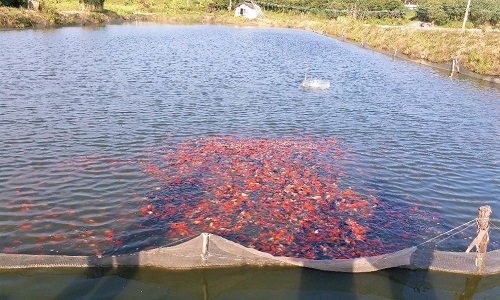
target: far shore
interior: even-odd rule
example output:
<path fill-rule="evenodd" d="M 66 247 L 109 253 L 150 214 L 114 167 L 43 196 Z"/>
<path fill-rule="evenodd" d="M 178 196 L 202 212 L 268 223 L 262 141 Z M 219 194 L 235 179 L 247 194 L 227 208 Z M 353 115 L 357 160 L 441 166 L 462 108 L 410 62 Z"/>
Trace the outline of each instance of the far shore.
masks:
<path fill-rule="evenodd" d="M 163 14 L 136 12 L 131 14 L 119 14 L 115 12 L 106 10 L 102 13 L 78 11 L 44 11 L 40 12 L 29 10 L 0 7 L 0 29 L 4 30 L 24 28 L 54 28 L 66 26 L 100 26 L 108 24 L 121 24 L 129 22 L 149 22 L 173 24 L 218 24 L 222 25 L 290 28 L 307 30 L 349 42 L 400 58 L 451 71 L 450 75 L 457 72 L 488 81 L 500 84 L 500 31 L 492 29 L 469 29 L 464 32 L 459 29 L 432 27 L 423 27 L 417 22 L 399 26 L 377 25 L 369 25 L 348 17 L 340 17 L 336 19 L 326 19 L 308 15 L 295 15 L 267 12 L 264 17 L 253 20 L 242 18 L 234 17 L 231 12 L 219 11 L 211 13 L 202 11 L 184 11 L 169 15 Z M 459 69 L 452 69 L 454 60 Z"/>

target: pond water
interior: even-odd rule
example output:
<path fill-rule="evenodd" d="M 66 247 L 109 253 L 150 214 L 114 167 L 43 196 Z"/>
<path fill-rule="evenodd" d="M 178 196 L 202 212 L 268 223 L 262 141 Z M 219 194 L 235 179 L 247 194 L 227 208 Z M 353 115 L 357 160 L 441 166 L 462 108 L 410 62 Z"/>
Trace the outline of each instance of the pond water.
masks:
<path fill-rule="evenodd" d="M 480 205 L 491 205 L 494 219 L 500 208 L 500 89 L 496 86 L 459 77 L 451 79 L 443 72 L 398 60 L 323 36 L 299 30 L 210 26 L 184 26 L 137 24 L 90 28 L 65 28 L 53 30 L 0 31 L 0 197 L 0 252 L 82 254 L 132 252 L 162 245 L 175 241 L 165 233 L 165 224 L 141 212 L 165 187 L 145 170 L 151 163 L 159 160 L 177 143 L 224 136 L 250 141 L 261 138 L 277 141 L 284 138 L 296 140 L 307 136 L 317 140 L 335 138 L 346 150 L 341 187 L 377 198 L 386 209 L 373 212 L 372 234 L 384 238 L 401 228 L 412 233 L 397 246 L 412 246 L 473 219 Z M 438 245 L 443 250 L 464 251 L 475 232 L 473 227 Z M 331 80 L 331 88 L 324 91 L 302 90 L 300 86 L 307 65 L 309 77 Z M 493 227 L 489 249 L 499 249 L 499 230 Z"/>
<path fill-rule="evenodd" d="M 500 294 L 499 276 L 475 277 L 420 271 L 411 271 L 400 269 L 361 274 L 335 273 L 307 269 L 257 268 L 246 267 L 205 270 L 181 271 L 169 271 L 153 269 L 99 269 L 77 270 L 59 269 L 19 270 L 1 271 L 0 276 L 0 296 L 8 295 L 7 299 L 41 298 L 46 299 L 136 299 L 140 298 L 155 299 L 296 299 L 371 299 L 375 300 L 386 299 L 435 299 L 452 300 L 481 299 L 496 300 Z"/>

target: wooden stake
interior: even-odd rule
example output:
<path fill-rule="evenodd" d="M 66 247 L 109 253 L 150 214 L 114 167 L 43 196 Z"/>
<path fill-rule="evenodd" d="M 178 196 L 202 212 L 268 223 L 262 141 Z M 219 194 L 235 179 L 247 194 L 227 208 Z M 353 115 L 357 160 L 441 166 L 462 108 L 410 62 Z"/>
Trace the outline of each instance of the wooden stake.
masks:
<path fill-rule="evenodd" d="M 451 73 L 449 77 L 452 77 L 454 73 L 455 69 L 456 61 L 454 57 L 452 60 L 452 64 Z"/>
<path fill-rule="evenodd" d="M 490 224 L 489 219 L 493 209 L 488 205 L 484 205 L 486 206 L 482 206 L 478 209 L 477 228 L 477 236 L 471 243 L 467 249 L 466 253 L 470 252 L 476 246 L 476 265 L 480 272 L 484 267 L 485 261 L 485 257 L 487 250 L 487 246 L 489 239 L 489 232 Z"/>
<path fill-rule="evenodd" d="M 210 234 L 208 233 L 202 233 L 203 242 L 202 247 L 202 251 L 201 256 L 204 260 L 208 259 L 209 252 Z"/>

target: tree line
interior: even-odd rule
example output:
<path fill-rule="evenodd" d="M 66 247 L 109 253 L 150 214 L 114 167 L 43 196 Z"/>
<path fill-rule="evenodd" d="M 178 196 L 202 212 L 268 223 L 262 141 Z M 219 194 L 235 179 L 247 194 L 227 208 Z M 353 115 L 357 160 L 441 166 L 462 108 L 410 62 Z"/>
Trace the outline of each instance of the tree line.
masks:
<path fill-rule="evenodd" d="M 465 11 L 466 10 L 467 0 L 419 0 L 419 5 L 416 10 L 416 12 L 418 19 L 424 22 L 431 22 L 437 25 L 443 25 L 450 22 L 463 20 Z M 479 25 L 490 24 L 494 26 L 500 23 L 500 0 L 471 0 L 470 14 L 468 20 L 475 25 Z"/>
<path fill-rule="evenodd" d="M 404 6 L 403 0 L 261 0 L 255 0 L 264 10 L 294 13 L 309 13 L 320 14 L 330 18 L 334 18 L 345 15 L 351 15 L 359 19 L 376 18 L 403 18 L 408 10 Z M 410 0 L 418 5 L 416 9 L 416 18 L 423 22 L 431 22 L 439 26 L 451 22 L 463 20 L 466 7 L 468 0 Z M 500 0 L 471 0 L 471 5 L 469 21 L 476 25 L 490 24 L 494 26 L 500 24 Z M 234 6 L 240 2 L 238 0 L 190 0 L 193 4 L 197 1 L 201 4 L 206 3 L 212 8 L 223 10 L 227 9 L 230 5 Z M 103 10 L 104 0 L 78 0 L 81 7 L 88 10 Z M 0 0 L 0 6 L 27 7 L 28 0 Z M 172 2 L 177 0 L 163 0 L 167 2 Z M 195 6 L 199 8 L 200 4 Z"/>
<path fill-rule="evenodd" d="M 361 19 L 372 18 L 385 18 L 390 17 L 403 18 L 408 10 L 404 5 L 404 2 L 410 2 L 418 5 L 416 9 L 416 18 L 420 21 L 433 23 L 437 25 L 443 25 L 450 22 L 463 20 L 467 4 L 467 0 L 414 0 L 410 1 L 396 0 L 285 0 L 255 0 L 254 2 L 258 4 L 264 9 L 270 11 L 275 11 L 322 14 L 333 18 L 344 15 L 351 15 Z M 495 26 L 500 23 L 500 0 L 472 0 L 469 19 L 475 26 L 489 24 Z M 220 9 L 227 9 L 231 0 L 214 0 L 215 6 Z M 236 1 L 231 1 L 234 5 Z"/>

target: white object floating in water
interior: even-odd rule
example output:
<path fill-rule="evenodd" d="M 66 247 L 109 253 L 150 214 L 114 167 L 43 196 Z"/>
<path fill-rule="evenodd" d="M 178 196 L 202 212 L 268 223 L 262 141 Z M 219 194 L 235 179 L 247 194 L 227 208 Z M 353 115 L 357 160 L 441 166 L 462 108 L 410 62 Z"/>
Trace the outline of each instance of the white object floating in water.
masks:
<path fill-rule="evenodd" d="M 304 78 L 301 85 L 303 88 L 312 89 L 322 89 L 320 90 L 329 89 L 330 87 L 330 81 L 326 80 L 316 79 L 307 79 L 307 75 L 308 67 L 306 67 Z"/>
<path fill-rule="evenodd" d="M 330 81 L 326 80 L 317 79 L 313 79 L 309 80 L 305 79 L 302 82 L 302 86 L 303 88 L 316 89 L 329 89 L 330 87 Z"/>

